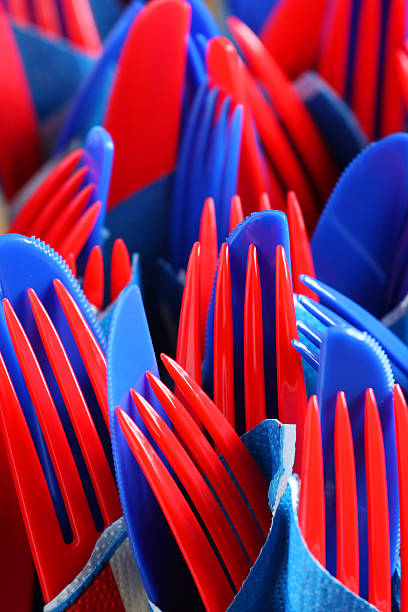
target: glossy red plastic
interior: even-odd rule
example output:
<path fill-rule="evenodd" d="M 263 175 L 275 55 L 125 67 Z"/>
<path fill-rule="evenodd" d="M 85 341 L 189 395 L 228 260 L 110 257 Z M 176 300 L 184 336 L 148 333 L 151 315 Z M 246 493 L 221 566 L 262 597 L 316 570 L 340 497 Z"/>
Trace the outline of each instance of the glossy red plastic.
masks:
<path fill-rule="evenodd" d="M 22 507 L 36 565 L 45 599 L 48 601 L 58 594 L 77 574 L 89 558 L 97 537 L 91 513 L 73 457 L 58 414 L 35 355 L 20 323 L 7 299 L 3 299 L 3 306 L 8 327 L 20 366 L 38 418 L 56 474 L 74 537 L 73 545 L 65 545 L 35 450 L 30 444 L 31 440 L 18 400 L 12 387 L 3 363 L 2 364 L 2 394 L 10 404 L 10 415 L 4 418 L 3 427 L 7 430 L 16 426 L 13 421 L 18 419 L 19 432 L 25 429 L 25 437 L 14 441 L 14 445 L 21 448 L 9 448 L 9 456 L 20 455 L 20 473 L 14 474 L 15 481 L 24 482 L 24 486 L 17 489 Z M 45 497 L 40 503 L 37 497 L 40 492 Z M 44 511 L 38 516 L 38 508 Z M 20 443 L 24 438 L 25 444 Z"/>
<path fill-rule="evenodd" d="M 239 196 L 234 195 L 231 202 L 230 217 L 229 231 L 231 232 L 234 228 L 242 222 L 244 218 L 241 200 Z"/>
<path fill-rule="evenodd" d="M 110 299 L 112 303 L 117 298 L 120 293 L 128 284 L 131 280 L 132 276 L 132 271 L 129 253 L 125 243 L 120 237 L 114 241 L 111 262 L 110 285 Z"/>
<path fill-rule="evenodd" d="M 237 434 L 228 421 L 196 382 L 178 363 L 162 353 L 161 357 L 168 372 L 188 403 L 209 433 L 219 451 L 223 456 L 241 488 L 266 536 L 269 531 L 271 523 L 271 516 L 268 504 L 268 485 L 257 465 Z"/>
<path fill-rule="evenodd" d="M 104 293 L 104 271 L 103 258 L 101 248 L 99 245 L 95 245 L 91 251 L 86 264 L 83 283 L 83 290 L 85 295 L 92 305 L 93 304 L 99 310 L 103 309 Z"/>
<path fill-rule="evenodd" d="M 134 21 L 126 38 L 121 54 L 106 112 L 104 125 L 112 137 L 115 144 L 115 152 L 109 201 L 109 208 L 114 206 L 130 195 L 171 172 L 176 163 L 178 149 L 182 98 L 184 89 L 187 39 L 189 30 L 191 9 L 189 4 L 180 0 L 158 0 L 145 6 Z"/>
<path fill-rule="evenodd" d="M 396 132 L 405 131 L 405 123 L 403 99 L 400 84 L 398 64 L 396 58 L 396 53 L 401 47 L 405 38 L 406 4 L 403 0 L 392 0 L 389 2 L 387 26 L 385 36 L 385 48 L 384 71 L 382 86 L 380 113 L 381 111 L 380 126 L 380 136 L 384 136 Z"/>
<path fill-rule="evenodd" d="M 27 230 L 30 234 L 39 237 L 54 223 L 56 217 L 61 213 L 83 185 L 88 172 L 88 167 L 81 167 L 65 180 L 52 197 L 46 200 L 42 208 L 32 221 Z"/>
<path fill-rule="evenodd" d="M 200 288 L 201 250 L 200 243 L 196 242 L 193 246 L 188 263 L 179 321 L 176 359 L 201 385 L 201 358 L 202 352 L 201 333 Z"/>
<path fill-rule="evenodd" d="M 292 346 L 292 340 L 298 340 L 298 334 L 290 273 L 284 249 L 279 245 L 276 251 L 276 353 L 279 420 L 283 423 L 296 424 L 297 438 L 294 471 L 299 474 L 302 466 L 302 453 L 304 429 L 307 407 L 307 401 L 301 354 Z"/>
<path fill-rule="evenodd" d="M 354 66 L 352 102 L 352 108 L 367 136 L 372 140 L 375 136 L 375 124 L 379 75 L 381 23 L 381 17 L 382 11 L 381 0 L 362 0 L 360 7 L 360 17 L 358 27 Z"/>
<path fill-rule="evenodd" d="M 289 228 L 291 255 L 291 262 L 294 292 L 306 295 L 312 299 L 318 301 L 317 295 L 303 284 L 298 277 L 302 274 L 306 274 L 314 279 L 315 272 L 310 243 L 300 206 L 295 192 L 291 191 L 287 195 L 287 216 Z"/>
<path fill-rule="evenodd" d="M 102 206 L 101 202 L 96 202 L 86 210 L 76 222 L 62 242 L 59 246 L 59 252 L 63 257 L 67 254 L 71 252 L 77 257 L 91 234 L 98 219 Z"/>
<path fill-rule="evenodd" d="M 306 5 L 303 0 L 287 0 L 275 4 L 263 26 L 260 37 L 263 43 L 271 55 L 291 79 L 315 65 L 319 47 L 321 30 L 327 7 L 327 0 L 313 0 Z"/>
<path fill-rule="evenodd" d="M 190 507 L 166 468 L 150 444 L 128 415 L 118 408 L 116 408 L 118 419 L 123 432 L 133 453 L 144 473 L 154 493 L 171 528 L 182 553 L 192 574 L 206 609 L 212 612 L 225 612 L 235 595 L 208 540 Z"/>
<path fill-rule="evenodd" d="M 319 55 L 318 71 L 328 84 L 338 93 L 340 97 L 345 98 L 347 76 L 350 35 L 352 0 L 335 0 L 328 8 L 328 15 L 326 25 L 322 33 L 321 49 Z"/>
<path fill-rule="evenodd" d="M 367 389 L 365 399 L 365 454 L 367 502 L 369 584 L 369 593 L 368 600 L 382 612 L 390 612 L 391 608 L 390 544 L 389 537 L 388 502 L 384 447 L 380 420 L 375 397 L 372 389 Z"/>
<path fill-rule="evenodd" d="M 214 339 L 213 362 L 213 395 L 215 404 L 221 411 L 232 427 L 235 427 L 234 373 L 233 352 L 233 318 L 232 309 L 231 276 L 228 243 L 223 243 L 220 252 L 215 292 L 214 309 Z"/>
<path fill-rule="evenodd" d="M 4 59 L 0 63 L 0 83 L 2 111 L 0 115 L 0 130 L 2 142 L 0 149 L 0 172 L 2 188 L 7 198 L 11 198 L 16 192 L 31 176 L 40 165 L 42 156 L 38 124 L 29 86 L 22 61 L 3 4 L 0 4 L 0 57 Z"/>
<path fill-rule="evenodd" d="M 69 253 L 68 253 L 65 259 L 65 260 L 71 271 L 74 276 L 76 277 L 77 273 L 76 266 L 76 260 L 73 253 L 71 252 Z"/>
<path fill-rule="evenodd" d="M 89 184 L 76 194 L 72 199 L 62 210 L 46 230 L 41 234 L 41 238 L 48 244 L 57 250 L 64 239 L 67 232 L 76 222 L 85 209 L 90 200 L 94 190 L 94 184 Z"/>
<path fill-rule="evenodd" d="M 67 36 L 70 42 L 84 49 L 89 52 L 100 52 L 102 49 L 102 44 L 99 36 L 98 29 L 93 14 L 92 8 L 88 0 L 59 0 L 60 5 L 64 18 L 64 22 Z"/>
<path fill-rule="evenodd" d="M 243 206 L 246 214 L 251 213 L 251 203 L 256 202 L 260 193 L 269 192 L 267 180 L 264 169 L 263 157 L 258 145 L 250 110 L 244 88 L 244 67 L 233 44 L 227 39 L 223 37 L 217 37 L 209 40 L 206 55 L 206 66 L 211 85 L 218 88 L 226 94 L 230 96 L 235 103 L 243 105 L 243 126 L 239 178 L 239 194 L 243 200 Z"/>
<path fill-rule="evenodd" d="M 348 588 L 359 595 L 359 550 L 358 527 L 357 498 L 355 463 L 353 441 L 348 409 L 344 392 L 339 392 L 337 396 L 336 408 L 334 448 L 335 454 L 336 490 L 337 560 L 337 578 Z"/>
<path fill-rule="evenodd" d="M 9 230 L 12 233 L 19 233 L 27 235 L 29 233 L 33 223 L 46 205 L 56 194 L 74 171 L 84 153 L 83 149 L 78 149 L 65 157 L 54 167 L 25 203 L 11 224 Z"/>
<path fill-rule="evenodd" d="M 43 305 L 33 290 L 29 288 L 28 295 L 35 320 L 48 358 L 77 437 L 93 486 L 105 525 L 109 525 L 121 515 L 121 510 L 115 482 L 98 434 L 81 389 L 63 345 L 51 320 Z"/>
<path fill-rule="evenodd" d="M 61 24 L 59 19 L 57 2 L 52 0 L 31 0 L 31 4 L 35 23 L 41 30 L 49 35 L 54 35 L 60 37 L 62 36 Z"/>
<path fill-rule="evenodd" d="M 259 202 L 258 210 L 260 211 L 267 210 L 272 210 L 272 206 L 268 194 L 264 193 L 260 195 Z"/>
<path fill-rule="evenodd" d="M 400 50 L 396 52 L 397 67 L 398 69 L 399 83 L 399 87 L 401 91 L 403 99 L 405 111 L 408 107 L 408 55 L 406 51 Z"/>
<path fill-rule="evenodd" d="M 304 434 L 299 511 L 299 525 L 309 550 L 320 563 L 325 567 L 326 559 L 324 480 L 322 445 L 319 410 L 316 396 L 312 396 L 309 401 L 305 423 Z"/>
<path fill-rule="evenodd" d="M 401 569 L 401 612 L 406 612 L 408 609 L 408 472 L 408 448 L 407 444 L 408 434 L 408 410 L 405 398 L 399 385 L 395 385 L 393 390 L 394 412 L 395 418 L 398 464 L 399 490 L 400 516 L 400 528 L 401 542 L 400 547 Z"/>
<path fill-rule="evenodd" d="M 224 508 L 244 547 L 251 562 L 254 563 L 264 542 L 262 534 L 230 475 L 207 439 L 185 407 L 168 389 L 160 380 L 148 372 L 147 377 L 154 392 L 172 422 L 175 431 L 201 471 L 205 475 Z M 221 412 L 217 411 L 221 417 Z"/>
<path fill-rule="evenodd" d="M 304 163 L 323 202 L 326 200 L 335 182 L 338 173 L 330 152 L 304 103 L 298 94 L 294 86 L 254 32 L 245 24 L 235 17 L 229 17 L 228 24 L 253 74 L 262 84 L 278 116 Z"/>
<path fill-rule="evenodd" d="M 300 162 L 278 119 L 255 81 L 247 69 L 244 69 L 245 88 L 262 144 L 269 163 L 269 170 L 275 172 L 280 181 L 276 188 L 271 191 L 271 200 L 274 209 L 285 210 L 285 194 L 282 188 L 282 182 L 285 190 L 292 189 L 297 191 L 302 200 L 308 225 L 313 229 L 317 220 L 319 208 L 315 194 Z"/>
<path fill-rule="evenodd" d="M 215 497 L 198 469 L 175 435 L 153 408 L 141 395 L 131 389 L 131 395 L 141 417 L 185 489 L 207 528 L 221 556 L 237 590 L 238 590 L 249 573 L 250 565 L 240 544 L 232 528 Z"/>
<path fill-rule="evenodd" d="M 30 23 L 30 15 L 27 0 L 7 0 L 7 8 L 8 12 L 12 17 L 14 19 L 23 23 Z"/>
<path fill-rule="evenodd" d="M 200 285 L 201 336 L 202 348 L 204 347 L 205 330 L 208 308 L 217 264 L 218 254 L 218 245 L 216 216 L 214 202 L 212 198 L 207 198 L 204 205 L 201 218 L 199 236 L 199 241 L 201 246 L 200 259 L 200 276 L 201 280 Z"/>
<path fill-rule="evenodd" d="M 107 426 L 109 429 L 109 420 L 106 375 L 107 364 L 105 356 L 96 339 L 72 296 L 59 279 L 54 279 L 53 284 L 74 338 L 77 345 L 89 377 Z"/>
<path fill-rule="evenodd" d="M 250 246 L 248 250 L 244 313 L 244 372 L 245 394 L 245 419 L 246 431 L 250 430 L 266 418 L 265 389 L 263 351 L 262 301 L 260 275 L 255 244 Z"/>

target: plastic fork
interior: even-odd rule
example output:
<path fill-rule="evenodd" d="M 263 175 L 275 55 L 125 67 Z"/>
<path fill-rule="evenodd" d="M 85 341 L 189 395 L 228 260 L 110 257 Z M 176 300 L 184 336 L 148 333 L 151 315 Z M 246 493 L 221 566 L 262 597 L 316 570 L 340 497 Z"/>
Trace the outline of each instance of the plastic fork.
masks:
<path fill-rule="evenodd" d="M 223 528 L 223 535 L 218 530 L 225 521 L 225 517 L 216 522 L 220 507 L 192 461 L 175 436 L 146 400 L 132 390 L 131 395 L 144 422 L 178 476 L 208 528 L 214 544 L 224 561 L 226 569 L 237 590 L 249 571 L 249 563 L 229 525 Z M 235 486 L 210 445 L 180 402 L 156 377 L 148 373 L 148 378 L 154 392 L 172 420 L 177 433 L 210 483 L 214 492 L 224 507 L 238 534 L 251 562 L 255 561 L 263 541 L 260 529 L 253 519 L 244 519 L 247 509 Z M 172 495 L 165 494 L 160 481 L 151 475 L 140 448 L 136 449 L 131 432 L 136 433 L 140 441 L 143 435 L 127 415 L 118 409 L 118 416 L 125 435 L 155 493 L 176 537 L 192 573 L 207 609 L 224 609 L 223 597 L 226 592 L 231 602 L 233 595 L 231 588 L 225 589 L 226 576 L 217 560 L 208 568 L 202 567 L 200 557 L 203 551 L 212 556 L 213 550 L 207 538 L 203 540 L 195 520 L 191 523 L 191 512 L 185 511 L 190 527 L 203 544 L 204 548 L 185 549 L 189 540 L 183 532 L 185 528 L 184 520 L 174 521 L 175 499 L 180 498 L 180 492 L 168 475 L 163 476 L 164 465 L 160 467 L 162 479 L 171 489 Z M 241 442 L 217 409 L 203 392 L 198 396 L 199 387 L 176 363 L 164 357 L 166 366 L 171 372 L 173 368 L 183 380 L 182 385 L 189 387 L 188 402 L 211 436 L 216 429 L 218 439 L 223 436 L 222 451 L 238 483 L 242 486 L 242 478 L 255 478 L 258 487 L 256 498 L 264 496 L 266 491 L 265 483 L 257 467 Z M 234 437 L 234 448 L 225 454 L 224 449 L 228 449 L 228 438 Z M 269 523 L 266 498 L 263 497 L 263 514 Z M 252 506 L 252 496 L 243 488 L 248 501 Z M 208 504 L 211 504 L 213 515 L 209 516 L 207 512 Z M 210 581 L 211 574 L 215 579 L 215 584 Z"/>
<path fill-rule="evenodd" d="M 58 404 L 51 394 L 44 372 L 28 338 L 9 301 L 4 298 L 3 305 L 6 320 L 13 344 L 57 477 L 72 532 L 72 541 L 63 533 L 41 464 L 17 396 L 3 360 L 0 360 L 2 418 L 2 431 L 33 555 L 46 602 L 56 596 L 77 574 L 89 558 L 101 527 L 96 527 L 88 496 L 80 475 L 77 460 L 71 452 L 69 440 L 57 408 Z M 97 501 L 103 525 L 107 526 L 120 516 L 120 506 L 114 478 L 90 411 L 61 340 L 43 305 L 32 289 L 28 293 L 31 308 L 51 369 L 54 374 L 76 436 Z M 84 320 L 77 321 L 76 336 L 81 336 L 79 351 L 84 352 L 91 333 Z M 70 294 L 61 285 L 60 290 L 65 297 Z M 106 396 L 106 382 L 104 392 Z"/>
<path fill-rule="evenodd" d="M 334 326 L 338 324 L 340 318 L 347 323 L 362 331 L 367 331 L 382 347 L 387 354 L 391 362 L 397 366 L 404 374 L 408 375 L 408 350 L 405 344 L 373 315 L 344 295 L 318 280 L 302 275 L 301 279 L 304 284 L 318 295 L 320 304 L 300 295 L 298 298 L 300 303 L 310 312 L 316 316 L 324 325 Z"/>
<path fill-rule="evenodd" d="M 337 395 L 334 446 L 331 452 L 335 455 L 336 475 L 337 531 L 337 579 L 358 594 L 359 578 L 358 532 L 356 480 L 354 453 L 364 452 L 365 474 L 367 489 L 367 524 L 369 547 L 369 602 L 385 612 L 391 610 L 391 588 L 387 485 L 383 439 L 380 420 L 373 390 L 369 388 L 365 394 L 365 406 L 364 429 L 361 433 L 363 440 L 363 446 L 358 446 L 353 440 L 345 395 L 341 391 Z M 322 442 L 317 398 L 313 397 L 310 402 L 306 419 L 299 514 L 299 523 L 309 549 L 324 566 L 325 564 L 325 545 L 323 469 Z"/>

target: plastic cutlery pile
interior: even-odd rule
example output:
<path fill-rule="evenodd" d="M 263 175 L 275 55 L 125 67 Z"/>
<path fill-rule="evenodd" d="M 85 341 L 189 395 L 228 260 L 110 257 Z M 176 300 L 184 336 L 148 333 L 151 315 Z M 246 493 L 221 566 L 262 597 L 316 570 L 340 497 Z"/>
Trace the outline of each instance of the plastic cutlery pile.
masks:
<path fill-rule="evenodd" d="M 407 0 L 272 0 L 265 2 L 182 0 L 3 0 L 0 5 L 0 194 L 7 227 L 0 240 L 0 600 L 4 612 L 133 611 L 371 610 L 408 612 L 408 136 L 405 132 L 408 107 Z"/>

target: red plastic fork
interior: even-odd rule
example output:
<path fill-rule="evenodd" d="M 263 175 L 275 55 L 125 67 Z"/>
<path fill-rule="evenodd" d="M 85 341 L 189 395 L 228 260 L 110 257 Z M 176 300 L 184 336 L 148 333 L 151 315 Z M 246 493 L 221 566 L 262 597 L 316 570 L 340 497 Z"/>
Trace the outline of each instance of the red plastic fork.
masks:
<path fill-rule="evenodd" d="M 178 334 L 176 359 L 195 379 L 201 385 L 201 357 L 202 353 L 201 332 L 200 289 L 201 263 L 201 250 L 200 243 L 196 242 L 193 246 L 188 263 L 180 315 Z"/>
<path fill-rule="evenodd" d="M 390 612 L 391 608 L 390 551 L 388 501 L 384 446 L 382 435 L 381 424 L 373 389 L 367 389 L 365 399 L 365 455 L 367 499 L 368 542 L 369 570 L 369 601 L 383 612 Z"/>
<path fill-rule="evenodd" d="M 214 344 L 213 373 L 214 401 L 232 427 L 235 427 L 234 378 L 233 349 L 233 322 L 230 265 L 228 243 L 223 243 L 220 252 L 215 292 L 214 309 Z"/>
<path fill-rule="evenodd" d="M 29 9 L 27 4 L 27 0 L 7 0 L 7 9 L 10 15 L 15 19 L 23 23 L 30 23 L 30 16 Z"/>
<path fill-rule="evenodd" d="M 250 566 L 247 558 L 232 528 L 215 497 L 198 469 L 175 435 L 153 408 L 144 398 L 133 390 L 131 390 L 131 395 L 139 413 L 153 437 L 177 475 L 205 524 L 218 550 L 236 588 L 238 591 L 249 572 Z"/>
<path fill-rule="evenodd" d="M 105 356 L 76 303 L 72 296 L 59 279 L 55 279 L 53 282 L 57 295 L 82 358 L 103 415 L 106 424 L 109 430 L 109 420 L 108 403 L 106 383 L 106 372 L 107 368 Z"/>
<path fill-rule="evenodd" d="M 306 274 L 314 279 L 315 275 L 314 265 L 309 240 L 300 206 L 295 192 L 291 191 L 287 193 L 287 214 L 289 229 L 291 253 L 291 263 L 293 278 L 293 285 L 295 293 L 302 293 L 318 302 L 318 296 L 308 288 L 303 285 L 298 277 L 302 274 Z"/>
<path fill-rule="evenodd" d="M 204 205 L 200 223 L 199 240 L 201 247 L 201 252 L 200 256 L 201 262 L 200 276 L 201 280 L 200 287 L 201 335 L 202 347 L 204 347 L 205 329 L 208 309 L 214 277 L 216 269 L 218 256 L 218 245 L 216 217 L 214 202 L 212 198 L 207 198 Z"/>
<path fill-rule="evenodd" d="M 246 284 L 245 289 L 244 320 L 244 370 L 245 392 L 245 417 L 246 431 L 250 430 L 266 418 L 265 390 L 264 373 L 263 348 L 262 303 L 260 275 L 255 245 L 250 245 L 248 250 Z"/>
<path fill-rule="evenodd" d="M 114 241 L 111 263 L 110 288 L 110 298 L 112 303 L 117 298 L 120 293 L 127 285 L 130 281 L 132 276 L 132 271 L 129 253 L 123 240 L 120 238 Z"/>
<path fill-rule="evenodd" d="M 52 0 L 31 0 L 31 4 L 34 16 L 35 23 L 41 30 L 49 35 L 62 36 L 61 24 L 59 19 L 57 3 Z"/>
<path fill-rule="evenodd" d="M 73 43 L 83 48 L 87 51 L 96 53 L 101 51 L 102 46 L 97 27 L 93 15 L 92 9 L 88 0 L 59 0 L 64 17 L 64 22 L 68 39 Z"/>
<path fill-rule="evenodd" d="M 255 77 L 260 80 L 272 104 L 302 159 L 322 200 L 326 200 L 335 182 L 338 173 L 329 151 L 310 114 L 289 79 L 252 30 L 245 24 L 235 17 L 228 18 L 228 24 Z"/>
<path fill-rule="evenodd" d="M 102 208 L 101 202 L 95 202 L 92 206 L 88 208 L 76 222 L 74 226 L 70 230 L 68 234 L 58 248 L 59 252 L 63 258 L 69 253 L 73 253 L 76 258 L 79 254 L 90 236 L 95 226 Z"/>
<path fill-rule="evenodd" d="M 212 438 L 217 448 L 225 459 L 250 505 L 260 525 L 265 536 L 269 533 L 271 517 L 267 502 L 267 484 L 261 472 L 237 434 L 215 405 L 196 382 L 178 363 L 162 353 L 161 357 L 168 372 L 192 409 Z"/>
<path fill-rule="evenodd" d="M 276 342 L 277 378 L 279 420 L 283 423 L 296 423 L 297 437 L 294 471 L 299 474 L 302 464 L 302 452 L 304 429 L 307 407 L 307 401 L 301 356 L 292 345 L 292 339 L 298 340 L 298 334 L 290 273 L 283 247 L 279 245 L 276 252 Z"/>
<path fill-rule="evenodd" d="M 176 397 L 168 389 L 161 381 L 148 372 L 146 375 L 153 390 L 173 424 L 175 431 L 191 454 L 201 471 L 205 475 L 224 508 L 244 547 L 251 562 L 254 563 L 264 542 L 262 534 L 257 524 L 253 518 L 243 498 L 216 453 L 187 410 Z M 223 419 L 221 414 L 218 410 L 218 414 Z"/>
<path fill-rule="evenodd" d="M 380 135 L 385 136 L 392 133 L 405 130 L 405 124 L 403 100 L 399 79 L 399 74 L 398 67 L 395 55 L 397 50 L 401 47 L 405 38 L 405 21 L 406 5 L 404 0 L 392 0 L 389 4 L 385 44 L 384 77 L 382 85 L 380 129 Z"/>
<path fill-rule="evenodd" d="M 103 309 L 104 293 L 104 272 L 102 251 L 99 245 L 95 245 L 91 251 L 85 268 L 83 284 L 83 290 L 88 300 L 99 310 Z"/>
<path fill-rule="evenodd" d="M 13 233 L 19 233 L 27 235 L 30 231 L 32 224 L 49 200 L 57 193 L 73 172 L 77 166 L 84 153 L 83 149 L 78 149 L 65 157 L 55 166 L 40 185 L 28 199 L 11 224 L 9 231 Z"/>
<path fill-rule="evenodd" d="M 404 104 L 405 111 L 408 107 L 408 55 L 406 50 L 398 50 L 396 53 L 396 57 L 398 70 L 399 82 L 399 86 L 401 90 Z"/>
<path fill-rule="evenodd" d="M 359 593 L 359 557 L 358 534 L 357 495 L 355 465 L 353 441 L 348 409 L 344 392 L 339 392 L 337 396 L 335 424 L 335 462 L 336 484 L 336 496 L 337 578 L 348 588 L 357 594 Z"/>
<path fill-rule="evenodd" d="M 362 0 L 360 7 L 360 15 L 358 27 L 353 78 L 352 108 L 365 132 L 370 139 L 375 138 L 375 121 L 379 76 L 381 21 L 381 0 Z"/>
<path fill-rule="evenodd" d="M 239 196 L 234 195 L 231 202 L 230 217 L 229 231 L 231 232 L 234 228 L 242 222 L 244 218 L 241 200 Z"/>
<path fill-rule="evenodd" d="M 309 401 L 305 423 L 301 478 L 301 482 L 299 506 L 299 525 L 309 549 L 316 559 L 324 566 L 326 558 L 325 529 L 325 514 L 324 481 L 322 443 L 319 410 L 316 396 L 312 396 Z"/>
<path fill-rule="evenodd" d="M 138 461 L 165 515 L 174 534 L 181 551 L 190 569 L 206 609 L 212 612 L 224 612 L 228 607 L 234 596 L 232 589 L 208 540 L 190 507 L 166 468 L 152 447 L 141 432 L 127 414 L 117 408 L 118 419 L 123 432 L 134 455 Z"/>
<path fill-rule="evenodd" d="M 396 430 L 398 461 L 399 493 L 401 542 L 400 548 L 401 568 L 401 612 L 406 612 L 408 609 L 408 503 L 408 448 L 407 444 L 408 434 L 408 410 L 405 398 L 399 385 L 395 385 L 393 390 L 394 410 Z"/>
<path fill-rule="evenodd" d="M 80 217 L 84 212 L 89 202 L 94 191 L 95 186 L 91 183 L 86 186 L 78 192 L 55 219 L 51 224 L 49 229 L 43 232 L 41 236 L 44 241 L 56 248 L 62 243 L 68 228 L 73 227 Z"/>

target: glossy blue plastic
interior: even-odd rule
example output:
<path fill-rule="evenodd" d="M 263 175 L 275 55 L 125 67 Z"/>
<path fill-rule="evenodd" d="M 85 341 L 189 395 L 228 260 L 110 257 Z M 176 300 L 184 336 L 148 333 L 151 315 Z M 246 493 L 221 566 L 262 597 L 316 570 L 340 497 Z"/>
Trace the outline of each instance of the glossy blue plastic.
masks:
<path fill-rule="evenodd" d="M 136 0 L 124 11 L 104 43 L 104 49 L 102 54 L 83 83 L 76 96 L 60 134 L 56 148 L 56 152 L 62 152 L 74 138 L 83 139 L 87 131 L 95 125 L 102 125 L 104 113 L 116 67 L 122 48 L 131 25 L 144 5 Z"/>
<path fill-rule="evenodd" d="M 299 300 L 303 306 L 309 310 L 314 316 L 318 316 L 323 323 L 329 324 L 324 319 L 328 309 L 332 310 L 334 314 L 339 316 L 353 326 L 359 330 L 368 332 L 383 348 L 392 364 L 397 366 L 405 375 L 408 375 L 408 347 L 391 331 L 382 323 L 363 308 L 339 292 L 318 280 L 302 275 L 301 279 L 303 283 L 314 291 L 319 297 L 320 305 L 303 296 L 299 296 Z M 319 312 L 323 312 L 323 316 L 319 316 Z M 322 310 L 322 306 L 327 308 Z"/>
<path fill-rule="evenodd" d="M 217 115 L 217 104 L 220 100 L 217 88 L 209 90 L 207 83 L 203 83 L 199 88 L 188 116 L 181 142 L 177 166 L 175 174 L 169 241 L 169 259 L 175 270 L 186 267 L 192 245 L 198 238 L 200 220 L 205 199 L 210 196 L 214 199 L 217 221 L 218 234 L 221 240 L 228 234 L 231 198 L 235 194 L 237 184 L 242 126 L 242 108 L 237 106 L 230 119 L 230 101 L 227 97 L 222 103 Z"/>
<path fill-rule="evenodd" d="M 293 82 L 298 92 L 307 107 L 340 170 L 343 169 L 362 149 L 368 143 L 356 118 L 350 108 L 317 73 L 309 71 L 304 73 Z"/>
<path fill-rule="evenodd" d="M 163 609 L 177 610 L 176 602 L 185 594 L 175 592 L 174 585 L 180 584 L 179 572 L 184 572 L 188 585 L 191 581 L 179 550 L 152 491 L 129 447 L 118 423 L 115 410 L 116 406 L 120 406 L 129 415 L 157 449 L 129 394 L 129 390 L 133 388 L 144 396 L 169 425 L 169 420 L 155 397 L 145 376 L 145 371 L 149 370 L 158 376 L 158 370 L 140 291 L 136 286 L 131 286 L 123 291 L 115 307 L 110 328 L 108 347 L 108 390 L 112 446 L 119 493 L 131 545 L 143 582 L 150 600 Z"/>
<path fill-rule="evenodd" d="M 84 145 L 85 152 L 80 165 L 86 165 L 88 169 L 88 173 L 86 179 L 86 184 L 93 183 L 95 186 L 95 190 L 88 204 L 88 207 L 98 200 L 102 204 L 100 212 L 95 226 L 82 251 L 79 261 L 77 259 L 77 269 L 79 273 L 83 273 L 83 269 L 92 248 L 96 245 L 101 245 L 102 241 L 102 232 L 105 222 L 109 189 L 113 163 L 114 147 L 112 139 L 109 133 L 103 127 L 97 126 L 90 130 L 86 138 Z"/>
<path fill-rule="evenodd" d="M 397 563 L 399 543 L 399 517 L 397 464 L 392 394 L 394 380 L 390 364 L 384 352 L 374 339 L 367 334 L 353 329 L 332 327 L 327 329 L 320 348 L 320 366 L 318 376 L 317 394 L 321 419 L 325 482 L 326 527 L 326 551 L 327 567 L 335 576 L 336 566 L 336 514 L 335 491 L 334 440 L 334 426 L 336 399 L 338 391 L 344 391 L 347 400 L 353 437 L 355 455 L 358 505 L 360 578 L 360 595 L 367 599 L 368 593 L 368 556 L 366 483 L 364 445 L 364 420 L 365 390 L 370 387 L 374 390 L 379 410 L 383 432 L 386 461 L 390 528 L 391 576 Z"/>
<path fill-rule="evenodd" d="M 64 260 L 48 246 L 38 240 L 15 234 L 7 234 L 0 237 L 0 299 L 7 298 L 11 303 L 28 336 L 39 361 L 59 414 L 75 457 L 79 457 L 78 446 L 66 409 L 47 360 L 28 300 L 27 289 L 33 288 L 45 307 L 63 343 L 69 359 L 72 365 L 106 450 L 109 454 L 109 436 L 87 374 L 67 321 L 53 286 L 53 280 L 58 278 L 70 292 L 88 323 L 102 348 L 105 348 L 104 336 L 91 308 L 80 287 Z M 19 366 L 7 327 L 3 307 L 0 305 L 0 349 L 14 385 L 40 459 L 64 534 L 69 538 L 70 528 L 53 468 L 28 391 Z M 86 481 L 87 468 L 79 467 L 81 478 Z"/>
<path fill-rule="evenodd" d="M 367 148 L 349 165 L 336 186 L 323 212 L 315 230 L 311 244 L 317 277 L 351 298 L 377 317 L 382 317 L 402 299 L 398 286 L 401 275 L 404 271 L 408 248 L 408 234 L 406 230 L 408 207 L 408 134 L 394 134 Z"/>
<path fill-rule="evenodd" d="M 259 266 L 262 296 L 263 330 L 263 348 L 265 380 L 266 404 L 269 418 L 277 415 L 275 320 L 275 275 L 276 247 L 282 244 L 287 254 L 289 269 L 291 265 L 288 223 L 285 214 L 279 211 L 264 211 L 254 213 L 245 219 L 226 239 L 229 246 L 232 300 L 234 353 L 234 367 L 236 418 L 237 431 L 241 433 L 244 429 L 244 370 L 244 308 L 246 275 L 248 248 L 252 243 L 256 246 Z M 213 376 L 214 289 L 211 296 L 207 324 L 203 378 L 206 389 L 211 393 Z"/>

